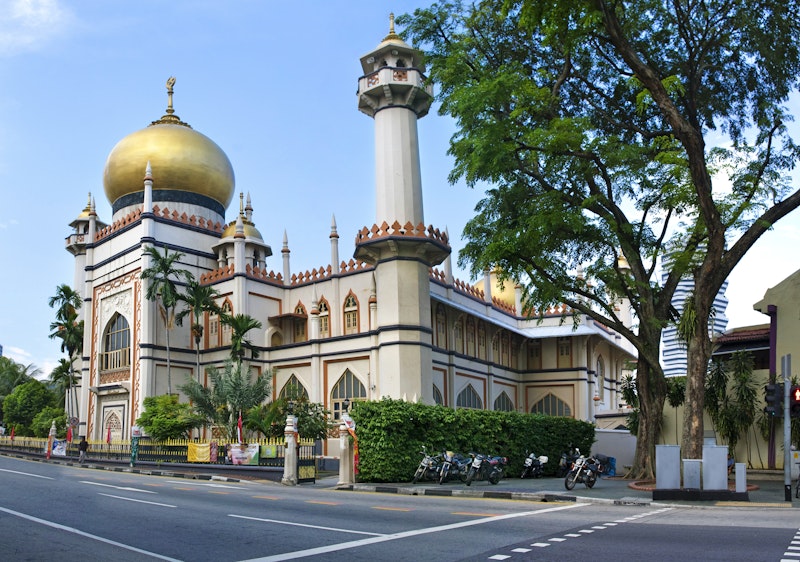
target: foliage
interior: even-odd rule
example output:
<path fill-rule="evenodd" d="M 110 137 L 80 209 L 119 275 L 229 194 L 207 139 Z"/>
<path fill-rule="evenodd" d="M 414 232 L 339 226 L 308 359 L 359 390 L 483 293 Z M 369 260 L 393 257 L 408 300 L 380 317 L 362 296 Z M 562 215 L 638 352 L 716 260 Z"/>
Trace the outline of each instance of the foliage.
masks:
<path fill-rule="evenodd" d="M 179 293 L 175 280 L 183 279 L 190 282 L 193 278 L 189 271 L 176 267 L 184 254 L 180 252 L 169 253 L 169 249 L 165 246 L 162 256 L 154 246 L 146 246 L 143 252 L 151 257 L 152 265 L 142 271 L 140 275 L 141 279 L 148 281 L 145 296 L 147 300 L 156 302 L 166 329 L 167 372 L 168 394 L 172 394 L 171 379 L 170 344 L 170 332 L 174 324 L 176 307 L 179 301 Z"/>
<path fill-rule="evenodd" d="M 17 434 L 22 435 L 31 435 L 31 425 L 35 416 L 46 407 L 54 405 L 55 396 L 51 390 L 43 383 L 35 379 L 31 379 L 15 388 L 5 399 L 3 403 L 4 422 L 7 427 L 18 426 Z M 19 426 L 25 426 L 26 430 L 20 431 Z"/>
<path fill-rule="evenodd" d="M 761 398 L 757 393 L 753 375 L 753 355 L 746 351 L 739 351 L 732 354 L 731 358 L 725 362 L 713 360 L 709 368 L 709 373 L 706 383 L 705 405 L 715 429 L 728 444 L 730 453 L 734 455 L 739 439 L 748 432 L 755 422 Z"/>
<path fill-rule="evenodd" d="M 254 427 L 269 437 L 283 437 L 285 428 L 285 420 L 290 413 L 297 416 L 298 433 L 302 439 L 325 440 L 332 426 L 329 422 L 330 412 L 320 403 L 311 402 L 306 395 L 291 389 L 287 396 L 276 399 L 268 407 L 264 407 L 256 414 L 265 416 L 258 423 L 254 423 Z M 251 410 L 251 417 L 256 413 Z"/>
<path fill-rule="evenodd" d="M 795 23 L 799 0 L 712 1 L 699 3 L 575 1 L 481 0 L 469 3 L 445 1 L 397 19 L 411 40 L 425 49 L 431 80 L 439 86 L 440 112 L 454 117 L 457 128 L 449 147 L 455 163 L 450 180 L 491 186 L 464 233 L 467 243 L 459 259 L 476 274 L 497 267 L 507 279 L 523 284 L 526 309 L 533 314 L 560 302 L 616 330 L 636 347 L 639 361 L 640 439 L 649 445 L 637 448 L 636 466 L 651 471 L 666 390 L 659 361 L 660 334 L 665 325 L 678 319 L 670 303 L 678 282 L 687 275 L 695 281 L 692 317 L 685 319 L 689 355 L 684 452 L 687 458 L 699 458 L 702 445 L 702 388 L 711 351 L 708 322 L 719 287 L 748 250 L 776 222 L 800 205 L 800 191 L 792 188 L 790 174 L 800 154 L 786 126 L 792 117 L 786 103 L 800 77 L 800 27 Z M 630 304 L 639 326 L 627 326 L 617 311 L 620 298 Z M 671 258 L 664 283 L 654 280 L 657 266 L 667 256 Z M 731 189 L 714 188 L 717 177 L 731 184 Z M 707 149 L 709 135 L 718 148 Z"/>
<path fill-rule="evenodd" d="M 57 434 L 57 438 L 64 438 L 66 435 L 66 413 L 63 408 L 55 406 L 47 406 L 34 416 L 30 425 L 30 429 L 34 437 L 48 437 L 53 421 L 55 421 Z"/>
<path fill-rule="evenodd" d="M 260 321 L 248 315 L 243 314 L 230 315 L 226 314 L 221 317 L 222 323 L 231 327 L 231 345 L 230 354 L 232 360 L 241 363 L 244 357 L 245 350 L 249 349 L 251 353 L 251 358 L 255 359 L 259 355 L 258 351 L 249 339 L 246 338 L 247 332 L 254 329 L 259 329 L 263 326 Z"/>
<path fill-rule="evenodd" d="M 147 435 L 157 441 L 162 441 L 170 439 L 184 439 L 190 437 L 192 430 L 202 426 L 205 421 L 203 417 L 193 412 L 191 405 L 187 403 L 180 403 L 177 395 L 167 394 L 163 395 L 146 397 L 143 402 L 144 410 L 135 423 L 141 426 Z"/>
<path fill-rule="evenodd" d="M 33 376 L 39 372 L 32 364 L 27 366 L 17 363 L 9 357 L 2 356 L 0 359 L 0 420 L 4 419 L 3 410 L 3 404 L 5 397 L 9 395 L 18 386 L 33 379 Z"/>
<path fill-rule="evenodd" d="M 637 387 L 637 379 L 631 375 L 627 375 L 622 379 L 621 392 L 622 398 L 631 409 L 626 418 L 625 425 L 631 434 L 637 435 L 638 431 L 640 410 L 639 409 L 639 403 Z"/>
<path fill-rule="evenodd" d="M 190 399 L 194 411 L 203 418 L 203 425 L 222 428 L 233 443 L 237 439 L 238 416 L 242 415 L 243 419 L 248 416 L 248 410 L 257 407 L 270 395 L 270 382 L 267 376 L 252 377 L 250 369 L 245 370 L 241 363 L 234 363 L 229 360 L 222 371 L 215 368 L 209 369 L 209 386 L 205 387 L 193 379 L 178 388 Z"/>
<path fill-rule="evenodd" d="M 420 452 L 424 445 L 430 453 L 451 450 L 462 453 L 477 452 L 506 456 L 509 460 L 509 474 L 521 472 L 524 459 L 530 451 L 546 455 L 553 460 L 544 467 L 548 474 L 553 474 L 561 454 L 571 443 L 588 453 L 594 441 L 594 426 L 586 422 L 567 418 L 507 412 L 447 408 L 384 398 L 379 401 L 358 401 L 352 405 L 350 412 L 356 424 L 359 450 L 359 477 L 365 481 L 387 482 L 410 480 L 420 460 Z"/>
<path fill-rule="evenodd" d="M 175 317 L 176 323 L 181 326 L 185 317 L 191 313 L 193 316 L 193 322 L 191 328 L 192 335 L 195 341 L 197 365 L 196 369 L 198 380 L 200 379 L 199 356 L 200 358 L 200 343 L 203 333 L 202 314 L 206 311 L 219 314 L 220 310 L 214 299 L 220 295 L 213 287 L 200 285 L 196 280 L 192 279 L 187 284 L 186 290 L 178 295 L 178 300 L 186 304 L 188 308 L 186 308 L 177 313 Z"/>

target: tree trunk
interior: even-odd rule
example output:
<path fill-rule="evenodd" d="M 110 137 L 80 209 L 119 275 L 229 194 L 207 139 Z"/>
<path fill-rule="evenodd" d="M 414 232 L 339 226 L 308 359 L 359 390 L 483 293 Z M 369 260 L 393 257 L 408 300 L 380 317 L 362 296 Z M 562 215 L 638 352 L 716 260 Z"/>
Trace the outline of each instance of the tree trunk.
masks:
<path fill-rule="evenodd" d="M 702 459 L 702 453 L 704 434 L 705 383 L 711 352 L 711 340 L 709 336 L 709 319 L 714 299 L 717 291 L 710 292 L 707 287 L 696 279 L 695 284 L 694 304 L 695 320 L 694 329 L 688 338 L 687 361 L 686 398 L 684 418 L 684 429 L 682 439 L 682 458 L 695 459 Z"/>
<path fill-rule="evenodd" d="M 655 446 L 660 438 L 664 404 L 666 396 L 666 385 L 661 368 L 654 368 L 640 358 L 637 367 L 637 387 L 639 402 L 639 421 L 634 462 L 628 476 L 637 479 L 655 479 Z"/>

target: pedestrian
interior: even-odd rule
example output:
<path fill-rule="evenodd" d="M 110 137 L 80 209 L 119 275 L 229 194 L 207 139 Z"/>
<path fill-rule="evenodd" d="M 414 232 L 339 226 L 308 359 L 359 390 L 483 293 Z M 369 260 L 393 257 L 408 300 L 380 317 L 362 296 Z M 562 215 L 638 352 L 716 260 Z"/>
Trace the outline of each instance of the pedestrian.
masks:
<path fill-rule="evenodd" d="M 89 448 L 89 444 L 85 437 L 86 436 L 82 436 L 79 445 L 79 463 L 81 464 L 85 463 L 86 458 L 86 454 Z"/>

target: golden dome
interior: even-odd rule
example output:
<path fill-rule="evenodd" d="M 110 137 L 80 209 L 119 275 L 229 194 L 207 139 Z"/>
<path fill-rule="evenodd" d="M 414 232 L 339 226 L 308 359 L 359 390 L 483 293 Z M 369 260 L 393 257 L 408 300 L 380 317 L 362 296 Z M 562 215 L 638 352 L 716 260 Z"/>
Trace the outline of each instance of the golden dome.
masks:
<path fill-rule="evenodd" d="M 261 234 L 251 221 L 243 220 L 243 225 L 244 237 L 252 239 L 263 240 L 263 239 Z M 236 220 L 234 220 L 225 228 L 222 234 L 222 238 L 233 237 L 236 233 Z"/>
<path fill-rule="evenodd" d="M 145 128 L 130 134 L 117 143 L 108 156 L 104 172 L 104 191 L 112 207 L 121 197 L 143 191 L 145 171 L 148 161 L 151 165 L 154 190 L 180 191 L 207 197 L 227 208 L 233 196 L 235 185 L 234 172 L 228 157 L 217 144 L 179 119 L 172 108 L 172 86 L 175 81 L 171 78 L 168 82 L 169 103 L 166 115 Z M 190 202 L 203 204 L 199 201 L 189 198 Z"/>

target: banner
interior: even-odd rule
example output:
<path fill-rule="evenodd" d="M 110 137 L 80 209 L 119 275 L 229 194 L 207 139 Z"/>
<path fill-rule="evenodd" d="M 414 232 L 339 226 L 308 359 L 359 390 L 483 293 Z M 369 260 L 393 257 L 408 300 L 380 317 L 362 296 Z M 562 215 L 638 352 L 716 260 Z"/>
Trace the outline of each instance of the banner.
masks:
<path fill-rule="evenodd" d="M 277 445 L 262 445 L 260 453 L 261 458 L 277 458 L 278 454 Z"/>
<path fill-rule="evenodd" d="M 211 462 L 211 443 L 189 443 L 187 453 L 187 462 L 199 462 L 206 463 Z"/>
<path fill-rule="evenodd" d="M 67 444 L 68 444 L 67 440 L 53 440 L 52 447 L 52 456 L 66 457 L 67 453 Z"/>
<path fill-rule="evenodd" d="M 237 465 L 258 465 L 259 461 L 259 444 L 241 444 L 231 444 L 228 446 L 229 456 L 232 464 Z"/>

